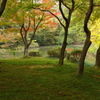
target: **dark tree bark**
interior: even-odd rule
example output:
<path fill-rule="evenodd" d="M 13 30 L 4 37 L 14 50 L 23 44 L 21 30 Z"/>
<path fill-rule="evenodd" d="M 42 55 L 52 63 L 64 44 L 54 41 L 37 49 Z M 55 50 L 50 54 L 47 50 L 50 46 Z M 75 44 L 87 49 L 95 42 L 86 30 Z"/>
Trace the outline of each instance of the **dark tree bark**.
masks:
<path fill-rule="evenodd" d="M 96 53 L 96 59 L 95 66 L 100 67 L 100 45 Z"/>
<path fill-rule="evenodd" d="M 64 55 L 65 49 L 67 45 L 67 38 L 68 32 L 68 28 L 65 27 L 64 29 L 65 31 L 64 39 L 61 50 L 60 55 L 59 61 L 59 65 L 63 65 L 64 59 Z"/>
<path fill-rule="evenodd" d="M 65 49 L 67 45 L 68 29 L 70 24 L 71 17 L 74 10 L 74 4 L 75 4 L 74 0 L 71 0 L 72 4 L 71 8 L 67 7 L 69 6 L 64 5 L 62 1 L 60 0 L 59 1 L 59 9 L 63 17 L 63 18 L 65 21 L 64 32 L 65 30 L 64 38 L 61 50 L 59 61 L 59 65 L 63 65 L 64 61 L 64 55 Z M 68 8 L 69 11 L 68 18 L 66 18 L 62 10 L 61 4 L 62 4 L 67 8 Z"/>
<path fill-rule="evenodd" d="M 84 22 L 84 30 L 86 34 L 86 38 L 84 46 L 82 52 L 80 59 L 78 73 L 78 75 L 83 75 L 84 67 L 84 63 L 87 52 L 91 44 L 90 38 L 91 32 L 88 28 L 88 23 L 93 10 L 93 0 L 90 0 L 90 2 L 88 10 L 86 14 L 86 16 Z"/>
<path fill-rule="evenodd" d="M 6 6 L 7 0 L 2 0 L 1 6 L 0 9 L 0 17 L 2 15 Z"/>

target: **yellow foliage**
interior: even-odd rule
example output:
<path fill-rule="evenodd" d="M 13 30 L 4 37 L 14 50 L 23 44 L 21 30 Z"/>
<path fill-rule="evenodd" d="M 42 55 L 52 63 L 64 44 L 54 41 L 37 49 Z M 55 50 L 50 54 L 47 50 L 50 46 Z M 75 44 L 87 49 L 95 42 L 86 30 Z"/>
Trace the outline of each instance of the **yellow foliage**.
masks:
<path fill-rule="evenodd" d="M 93 44 L 98 47 L 99 45 L 100 47 L 100 19 L 96 20 L 95 22 L 91 27 L 91 38 L 92 44 Z"/>
<path fill-rule="evenodd" d="M 7 39 L 3 37 L 3 38 L 0 39 L 0 42 L 2 42 L 6 43 L 7 41 Z"/>
<path fill-rule="evenodd" d="M 17 33 L 16 35 L 17 39 L 20 39 L 21 37 L 20 33 Z"/>

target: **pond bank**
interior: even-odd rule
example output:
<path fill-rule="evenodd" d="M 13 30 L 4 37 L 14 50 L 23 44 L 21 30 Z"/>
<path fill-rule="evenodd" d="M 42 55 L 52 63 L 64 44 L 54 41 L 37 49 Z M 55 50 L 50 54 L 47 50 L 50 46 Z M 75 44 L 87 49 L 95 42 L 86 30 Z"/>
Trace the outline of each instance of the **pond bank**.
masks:
<path fill-rule="evenodd" d="M 0 49 L 0 59 L 5 59 L 16 58 L 23 57 L 23 48 L 16 50 L 12 50 L 12 51 L 8 49 Z M 51 46 L 43 46 L 37 47 L 35 48 L 31 46 L 29 49 L 29 51 L 37 51 L 41 52 L 43 57 L 47 57 L 48 56 L 47 51 L 52 48 L 60 45 L 53 45 Z M 86 61 L 88 63 L 90 63 L 92 60 L 92 66 L 94 64 L 95 60 L 95 56 L 90 55 L 92 54 L 87 54 Z M 82 49 L 83 45 L 69 45 L 65 48 L 67 49 L 69 48 L 76 49 Z"/>

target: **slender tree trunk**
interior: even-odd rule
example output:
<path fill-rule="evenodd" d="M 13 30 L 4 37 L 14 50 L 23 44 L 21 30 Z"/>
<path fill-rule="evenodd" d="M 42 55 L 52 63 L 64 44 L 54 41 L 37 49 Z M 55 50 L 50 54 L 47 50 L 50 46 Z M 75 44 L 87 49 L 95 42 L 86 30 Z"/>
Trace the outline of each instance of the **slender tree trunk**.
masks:
<path fill-rule="evenodd" d="M 96 53 L 96 59 L 95 66 L 96 66 L 100 67 L 100 45 Z"/>
<path fill-rule="evenodd" d="M 74 10 L 74 6 L 75 4 L 74 0 L 71 0 L 72 4 L 71 8 L 67 7 L 67 5 L 66 4 L 66 8 L 68 8 L 69 12 L 68 14 L 68 18 L 65 17 L 67 16 L 65 16 L 61 7 L 61 5 L 62 1 L 60 0 L 59 1 L 59 9 L 65 21 L 64 31 L 65 31 L 63 44 L 62 45 L 60 56 L 59 61 L 59 65 L 63 65 L 64 61 L 64 57 L 65 49 L 67 45 L 68 29 L 70 24 L 72 14 Z"/>
<path fill-rule="evenodd" d="M 68 27 L 66 27 L 65 30 L 64 40 L 62 46 L 60 54 L 59 65 L 63 65 L 64 61 L 64 55 L 67 44 L 66 40 L 67 42 L 68 31 Z"/>
<path fill-rule="evenodd" d="M 84 46 L 82 52 L 80 59 L 78 73 L 78 75 L 83 75 L 84 67 L 84 63 L 87 52 L 91 44 L 90 38 L 91 34 L 91 32 L 88 28 L 88 23 L 93 10 L 93 0 L 90 0 L 90 2 L 88 10 L 86 14 L 86 16 L 84 20 L 84 30 L 86 34 L 86 38 Z"/>
<path fill-rule="evenodd" d="M 84 45 L 80 59 L 79 64 L 78 75 L 83 75 L 84 67 L 84 63 L 87 52 L 91 44 L 91 42 L 89 38 L 87 38 Z"/>
<path fill-rule="evenodd" d="M 27 56 L 28 55 L 28 51 L 29 45 L 26 45 L 25 43 L 24 50 L 24 56 Z"/>

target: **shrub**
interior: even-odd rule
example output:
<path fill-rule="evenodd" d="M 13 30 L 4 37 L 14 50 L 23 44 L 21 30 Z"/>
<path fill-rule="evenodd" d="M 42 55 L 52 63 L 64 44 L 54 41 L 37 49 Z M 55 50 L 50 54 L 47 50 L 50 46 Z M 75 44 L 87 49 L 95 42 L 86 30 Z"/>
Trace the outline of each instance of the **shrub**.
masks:
<path fill-rule="evenodd" d="M 76 49 L 77 50 L 73 50 L 70 54 L 70 58 L 69 59 L 73 61 L 79 61 L 81 54 L 82 50 Z"/>
<path fill-rule="evenodd" d="M 30 51 L 28 55 L 30 56 L 37 57 L 41 56 L 41 53 L 38 51 Z"/>
<path fill-rule="evenodd" d="M 23 58 L 27 59 L 32 58 L 28 55 L 21 57 L 21 58 L 25 59 Z"/>
<path fill-rule="evenodd" d="M 59 58 L 60 57 L 60 53 L 61 49 L 60 47 L 54 47 L 56 48 L 49 49 L 48 52 L 47 52 L 50 57 L 55 57 Z"/>

